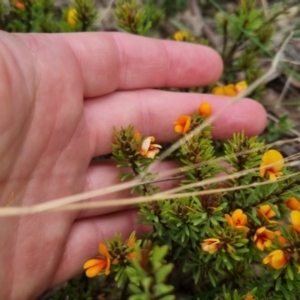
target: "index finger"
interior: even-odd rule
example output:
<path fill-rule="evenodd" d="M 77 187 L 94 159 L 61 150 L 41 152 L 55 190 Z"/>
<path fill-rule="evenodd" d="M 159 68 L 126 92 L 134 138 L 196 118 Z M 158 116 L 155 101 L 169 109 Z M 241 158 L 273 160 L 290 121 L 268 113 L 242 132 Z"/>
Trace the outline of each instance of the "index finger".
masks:
<path fill-rule="evenodd" d="M 34 38 L 35 43 L 42 43 L 42 47 L 34 47 L 44 51 L 53 52 L 53 64 L 58 58 L 58 48 L 70 53 L 60 53 L 64 58 L 62 63 L 66 66 L 59 66 L 63 69 L 70 70 L 70 58 L 74 57 L 74 62 L 78 67 L 83 83 L 83 93 L 85 98 L 100 96 L 118 90 L 125 90 L 162 87 L 190 87 L 210 84 L 219 78 L 223 68 L 221 59 L 217 53 L 209 47 L 181 42 L 162 40 L 120 33 L 91 32 L 93 33 L 53 34 L 49 35 L 41 34 L 32 34 L 30 38 Z M 27 36 L 22 35 L 25 40 Z M 34 44 L 30 42 L 30 47 Z"/>

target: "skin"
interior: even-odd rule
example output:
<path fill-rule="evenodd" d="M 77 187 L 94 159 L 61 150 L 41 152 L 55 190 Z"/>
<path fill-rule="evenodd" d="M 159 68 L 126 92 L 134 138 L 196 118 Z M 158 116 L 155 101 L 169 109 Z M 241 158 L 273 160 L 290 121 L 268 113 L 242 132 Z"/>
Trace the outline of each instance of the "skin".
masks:
<path fill-rule="evenodd" d="M 213 50 L 203 46 L 147 38 L 118 33 L 34 34 L 10 34 L 0 31 L 0 103 L 0 161 L 0 206 L 23 206 L 41 203 L 58 198 L 112 185 L 118 182 L 118 171 L 112 162 L 90 164 L 93 157 L 110 152 L 113 128 L 127 127 L 130 123 L 144 135 L 155 135 L 157 142 L 175 140 L 176 136 L 173 130 L 173 123 L 179 115 L 192 113 L 202 101 L 210 102 L 214 111 L 220 109 L 230 98 L 219 96 L 168 92 L 152 89 L 160 87 L 184 87 L 206 85 L 218 79 L 222 72 L 222 63 L 220 58 Z M 119 232 L 126 238 L 134 230 L 140 232 L 145 229 L 136 226 L 136 211 L 131 208 L 114 208 L 40 214 L 0 218 L 0 299 L 33 299 L 47 289 L 64 281 L 81 272 L 83 263 L 97 254 L 97 244 Z M 227 139 L 234 132 L 245 130 L 248 135 L 260 134 L 266 123 L 265 111 L 257 102 L 246 99 L 228 109 L 215 123 L 214 137 Z M 113 198 L 128 195 L 124 193 L 109 196 Z"/>

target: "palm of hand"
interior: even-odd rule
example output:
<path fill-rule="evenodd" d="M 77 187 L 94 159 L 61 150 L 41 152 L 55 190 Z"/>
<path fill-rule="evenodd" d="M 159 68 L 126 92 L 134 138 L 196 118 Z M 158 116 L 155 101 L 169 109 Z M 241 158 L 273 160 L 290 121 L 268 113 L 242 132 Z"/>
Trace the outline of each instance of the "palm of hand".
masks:
<path fill-rule="evenodd" d="M 164 128 L 188 108 L 182 96 L 160 91 L 133 91 L 142 88 L 165 86 L 190 86 L 209 83 L 216 79 L 221 71 L 221 62 L 211 50 L 191 45 L 167 44 L 146 39 L 141 44 L 138 37 L 103 34 L 100 40 L 100 34 L 56 35 L 11 35 L 2 33 L 0 48 L 0 69 L 2 85 L 0 89 L 0 96 L 2 107 L 0 114 L 1 154 L 1 205 L 31 205 L 116 183 L 117 171 L 109 164 L 102 164 L 101 168 L 89 165 L 92 157 L 107 153 L 110 146 L 113 126 L 139 125 L 145 135 L 149 134 L 157 136 L 161 140 L 168 140 L 175 137 L 172 131 Z M 32 299 L 46 289 L 78 273 L 84 261 L 93 255 L 98 242 L 116 232 L 130 233 L 134 228 L 134 210 L 117 212 L 112 209 L 80 212 L 60 212 L 4 218 L 0 218 L 0 259 L 1 263 L 0 280 L 5 287 L 0 293 L 1 299 Z M 220 119 L 221 128 L 216 130 L 215 135 L 225 137 L 231 134 L 233 125 L 235 130 L 245 129 L 250 135 L 262 131 L 265 121 L 264 112 L 258 104 L 249 102 L 235 109 L 248 115 L 251 110 L 258 116 L 254 127 L 243 114 L 243 120 Z M 189 100 L 192 108 L 199 104 L 199 95 L 189 94 Z M 196 58 L 191 61 L 188 56 L 181 62 L 177 61 L 187 51 Z M 218 98 L 206 96 L 216 108 Z M 133 52 L 132 47 L 137 44 L 142 48 L 140 53 Z M 171 104 L 173 108 L 166 117 L 165 111 Z M 202 70 L 195 66 L 195 61 L 202 66 Z M 15 193 L 13 200 L 9 203 L 11 193 Z M 126 106 L 119 105 L 120 101 L 126 101 Z M 157 53 L 169 54 L 160 58 Z M 105 212 L 115 212 L 106 217 Z M 200 57 L 199 53 L 204 54 L 204 59 Z"/>

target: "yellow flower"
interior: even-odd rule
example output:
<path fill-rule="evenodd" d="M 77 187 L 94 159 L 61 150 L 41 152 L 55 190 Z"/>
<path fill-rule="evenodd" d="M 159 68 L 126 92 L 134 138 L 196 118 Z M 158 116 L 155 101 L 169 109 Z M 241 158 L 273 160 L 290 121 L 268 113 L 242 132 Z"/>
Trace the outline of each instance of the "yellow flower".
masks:
<path fill-rule="evenodd" d="M 159 152 L 161 147 L 159 144 L 152 144 L 155 140 L 156 139 L 152 136 L 145 138 L 143 142 L 141 147 L 138 150 L 139 154 L 144 157 L 153 159 Z"/>
<path fill-rule="evenodd" d="M 258 208 L 258 215 L 262 216 L 266 218 L 268 220 L 276 215 L 276 214 L 272 209 L 270 206 L 271 205 L 265 204 L 267 205 L 263 205 Z"/>
<path fill-rule="evenodd" d="M 212 113 L 212 109 L 211 105 L 207 102 L 202 102 L 198 109 L 198 111 L 199 115 L 209 117 Z"/>
<path fill-rule="evenodd" d="M 20 10 L 24 10 L 25 8 L 24 2 L 21 0 L 14 0 L 13 2 L 15 7 Z"/>
<path fill-rule="evenodd" d="M 231 216 L 227 214 L 225 214 L 225 217 L 228 225 L 232 225 L 236 227 L 237 230 L 241 229 L 247 231 L 249 231 L 249 227 L 245 226 L 247 223 L 247 215 L 243 213 L 244 212 L 240 209 L 236 209 Z"/>
<path fill-rule="evenodd" d="M 288 199 L 286 203 L 286 204 L 288 207 L 289 208 L 292 210 L 300 210 L 300 203 L 296 198 L 292 197 Z"/>
<path fill-rule="evenodd" d="M 175 132 L 180 134 L 184 134 L 190 130 L 191 124 L 191 117 L 187 115 L 183 115 L 179 117 L 175 123 L 174 121 L 175 126 L 174 128 Z"/>
<path fill-rule="evenodd" d="M 260 176 L 263 178 L 269 176 L 270 180 L 275 180 L 277 175 L 278 176 L 283 175 L 280 171 L 284 165 L 284 161 L 283 157 L 280 152 L 277 151 L 272 149 L 265 152 L 262 158 L 262 162 L 260 166 Z"/>
<path fill-rule="evenodd" d="M 173 38 L 177 41 L 184 41 L 193 40 L 193 39 L 189 33 L 182 31 L 177 31 L 173 36 Z"/>
<path fill-rule="evenodd" d="M 221 95 L 233 97 L 235 96 L 244 90 L 247 89 L 248 86 L 246 81 L 241 81 L 234 85 L 235 84 L 231 84 L 223 86 L 218 86 L 216 87 L 212 90 L 212 94 L 217 95 Z"/>
<path fill-rule="evenodd" d="M 85 270 L 87 278 L 88 277 L 93 277 L 97 275 L 103 270 L 105 269 L 104 274 L 107 275 L 110 273 L 111 260 L 107 248 L 104 244 L 100 243 L 98 247 L 99 252 L 102 257 L 98 259 L 93 259 L 89 260 L 84 264 L 83 269 Z"/>
<path fill-rule="evenodd" d="M 292 210 L 294 211 L 291 211 L 290 215 L 291 219 L 292 227 L 296 232 L 300 233 L 300 212 L 296 210 Z"/>
<path fill-rule="evenodd" d="M 74 8 L 69 8 L 68 12 L 67 13 L 67 23 L 72 26 L 76 25 L 78 20 L 77 17 L 77 10 Z"/>
<path fill-rule="evenodd" d="M 213 254 L 217 252 L 222 246 L 222 244 L 220 240 L 216 238 L 207 238 L 209 239 L 205 239 L 204 241 L 201 245 L 202 250 L 211 254 Z"/>
<path fill-rule="evenodd" d="M 283 268 L 287 263 L 289 259 L 289 255 L 283 251 L 281 250 L 275 250 L 270 253 L 263 259 L 263 263 L 266 264 L 267 264 L 272 268 L 276 269 L 277 270 Z"/>
<path fill-rule="evenodd" d="M 256 246 L 260 251 L 264 251 L 264 249 L 270 247 L 272 244 L 272 238 L 273 240 L 276 236 L 277 235 L 273 232 L 269 230 L 264 226 L 257 229 L 255 234 L 254 237 L 254 241 Z"/>
<path fill-rule="evenodd" d="M 229 84 L 231 85 L 222 86 L 218 86 L 216 87 L 212 90 L 212 94 L 217 95 L 221 95 L 233 97 L 236 96 L 236 92 L 233 84 Z"/>
<path fill-rule="evenodd" d="M 235 90 L 237 93 L 238 94 L 244 90 L 246 90 L 248 86 L 247 82 L 245 81 L 240 81 L 242 82 L 238 82 L 235 86 Z"/>

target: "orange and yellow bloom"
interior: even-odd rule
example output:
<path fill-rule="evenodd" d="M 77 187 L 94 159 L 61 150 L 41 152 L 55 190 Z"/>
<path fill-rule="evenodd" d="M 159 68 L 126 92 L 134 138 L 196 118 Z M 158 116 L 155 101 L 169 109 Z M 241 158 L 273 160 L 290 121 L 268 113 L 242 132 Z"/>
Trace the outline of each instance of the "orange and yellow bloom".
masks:
<path fill-rule="evenodd" d="M 249 231 L 249 227 L 245 226 L 247 223 L 247 215 L 243 213 L 244 212 L 240 209 L 236 209 L 231 216 L 229 214 L 225 214 L 225 217 L 228 225 L 234 226 L 237 228 L 235 229 Z"/>
<path fill-rule="evenodd" d="M 199 115 L 209 117 L 212 113 L 212 109 L 211 105 L 207 102 L 202 102 L 198 109 L 198 111 Z"/>
<path fill-rule="evenodd" d="M 263 259 L 263 263 L 266 264 L 267 264 L 272 268 L 277 270 L 283 268 L 287 263 L 289 259 L 289 255 L 282 250 L 278 249 L 271 252 Z"/>
<path fill-rule="evenodd" d="M 292 210 L 300 210 L 300 202 L 294 197 L 289 198 L 286 203 L 286 204 L 288 207 L 289 208 Z"/>
<path fill-rule="evenodd" d="M 183 31 L 178 31 L 176 32 L 175 32 L 173 36 L 174 40 L 179 41 L 192 41 L 195 39 L 192 36 L 192 35 L 187 32 Z"/>
<path fill-rule="evenodd" d="M 207 238 L 209 239 L 205 239 L 201 245 L 202 250 L 211 254 L 213 254 L 219 251 L 219 250 L 222 246 L 222 244 L 220 240 L 216 238 Z"/>
<path fill-rule="evenodd" d="M 299 233 L 300 233 L 300 212 L 296 210 L 292 210 L 290 214 L 292 226 L 291 226 L 293 230 L 294 230 Z"/>
<path fill-rule="evenodd" d="M 272 240 L 276 237 L 276 233 L 269 230 L 264 226 L 257 229 L 253 239 L 257 248 L 261 251 L 264 251 L 264 249 L 270 247 L 272 244 Z"/>
<path fill-rule="evenodd" d="M 128 247 L 132 247 L 135 243 L 136 241 L 135 237 L 131 237 L 127 242 Z M 129 252 L 127 255 L 127 256 L 129 259 L 133 259 L 137 257 L 137 256 L 136 252 L 132 251 L 133 252 Z"/>
<path fill-rule="evenodd" d="M 263 157 L 262 158 L 262 162 L 260 166 L 260 176 L 263 178 L 269 176 L 270 181 L 271 180 L 275 180 L 277 176 L 281 176 L 283 172 L 280 172 L 284 165 L 284 161 L 283 157 L 279 151 L 272 149 L 264 153 Z"/>
<path fill-rule="evenodd" d="M 14 0 L 13 2 L 15 7 L 19 10 L 24 10 L 25 8 L 24 2 L 21 0 Z"/>
<path fill-rule="evenodd" d="M 276 216 L 276 214 L 272 208 L 271 209 L 270 205 L 267 204 L 265 205 L 260 206 L 257 210 L 258 211 L 258 215 L 262 216 L 268 220 L 275 216 Z"/>
<path fill-rule="evenodd" d="M 247 89 L 248 86 L 246 81 L 241 81 L 234 85 L 235 84 L 231 84 L 223 86 L 218 86 L 216 87 L 212 90 L 212 94 L 217 95 L 221 95 L 233 97 L 235 96 L 244 90 Z"/>
<path fill-rule="evenodd" d="M 183 134 L 187 133 L 190 129 L 191 125 L 191 116 L 185 115 L 181 115 L 174 124 L 175 125 L 174 129 L 176 133 Z"/>
<path fill-rule="evenodd" d="M 77 10 L 74 8 L 69 8 L 68 12 L 67 13 L 67 23 L 72 26 L 75 26 L 76 25 L 78 21 L 77 16 Z"/>
<path fill-rule="evenodd" d="M 101 256 L 101 258 L 88 260 L 84 265 L 83 268 L 85 270 L 87 278 L 88 277 L 94 277 L 103 271 L 106 276 L 110 273 L 111 259 L 107 248 L 103 243 L 99 243 L 98 250 Z"/>
<path fill-rule="evenodd" d="M 152 136 L 145 138 L 141 146 L 137 151 L 138 151 L 141 156 L 152 159 L 159 153 L 161 146 L 158 144 L 153 144 L 153 143 L 155 140 L 156 139 Z"/>

